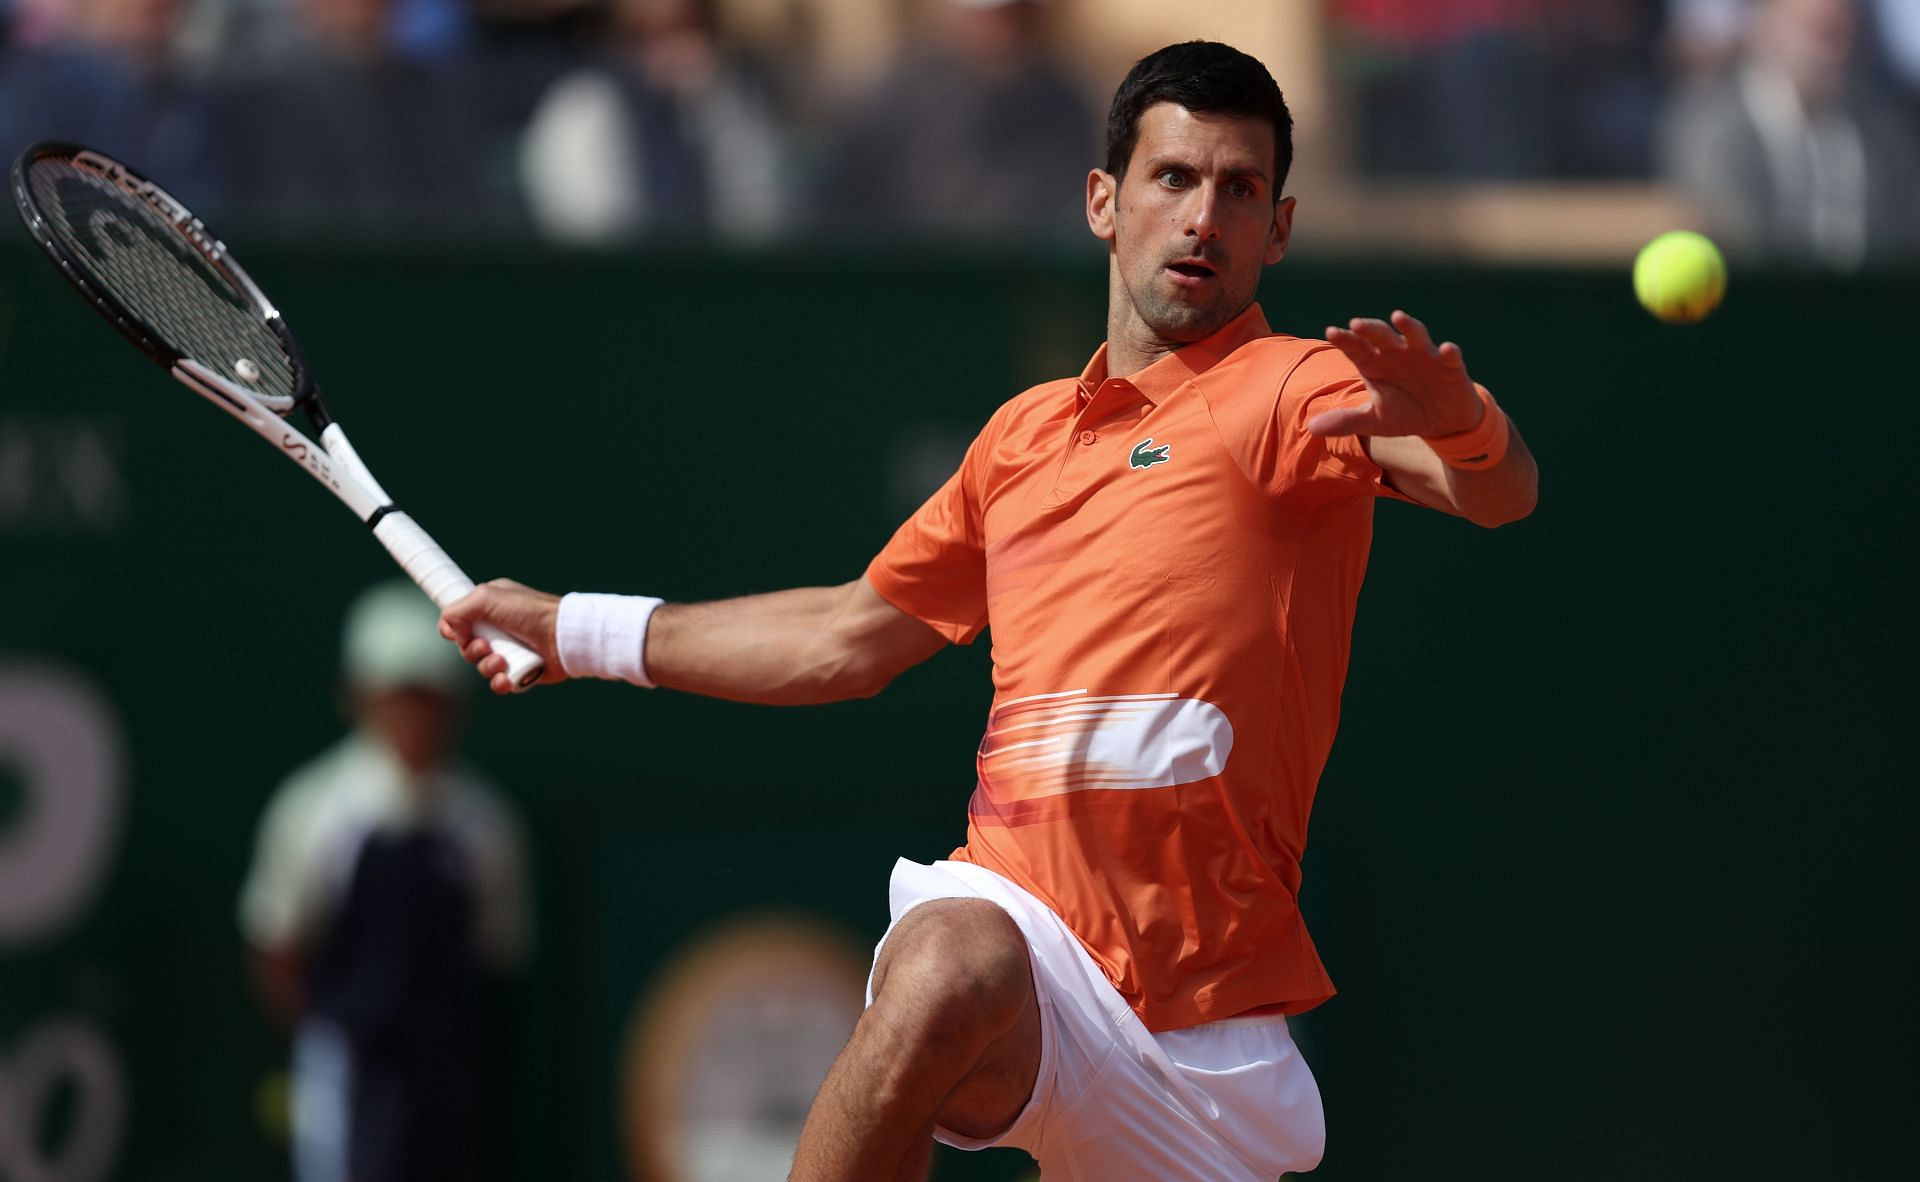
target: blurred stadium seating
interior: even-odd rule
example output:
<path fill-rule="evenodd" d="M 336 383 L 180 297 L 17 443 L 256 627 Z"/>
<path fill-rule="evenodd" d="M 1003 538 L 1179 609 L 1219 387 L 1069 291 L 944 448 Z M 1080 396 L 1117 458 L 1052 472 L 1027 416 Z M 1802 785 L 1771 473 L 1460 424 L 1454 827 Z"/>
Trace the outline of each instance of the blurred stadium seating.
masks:
<path fill-rule="evenodd" d="M 898 235 L 1076 241 L 1074 178 L 1097 155 L 1097 118 L 1114 81 L 1142 48 L 1193 34 L 1193 24 L 1155 0 L 133 0 L 10 0 L 0 70 L 0 147 L 52 136 L 90 141 L 145 167 L 220 224 L 292 240 L 447 240 L 617 248 L 647 241 L 757 243 Z M 1205 30 L 1264 57 L 1288 92 L 1300 124 L 1295 189 L 1314 213 L 1299 250 L 1541 261 L 1618 261 L 1657 230 L 1684 223 L 1722 232 L 1734 254 L 1778 252 L 1738 204 L 1757 189 L 1712 129 L 1712 89 L 1750 69 L 1776 20 L 1756 21 L 1749 9 L 1786 11 L 1787 41 L 1826 44 L 1847 84 L 1836 115 L 1867 138 L 1871 205 L 1901 191 L 1920 136 L 1920 20 L 1899 0 L 1822 0 L 1748 5 L 1739 0 L 1328 0 L 1323 4 L 1221 4 Z M 1882 212 L 1855 215 L 1844 192 L 1822 217 L 1874 221 L 1873 230 L 1822 230 L 1861 244 L 1798 256 L 1845 270 L 1911 259 L 1916 244 Z"/>

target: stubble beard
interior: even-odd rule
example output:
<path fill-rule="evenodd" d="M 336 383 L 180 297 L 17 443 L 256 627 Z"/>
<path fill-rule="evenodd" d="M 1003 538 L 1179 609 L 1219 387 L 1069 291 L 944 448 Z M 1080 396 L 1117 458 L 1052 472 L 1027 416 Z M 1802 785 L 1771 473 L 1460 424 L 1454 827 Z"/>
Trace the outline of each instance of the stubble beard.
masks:
<path fill-rule="evenodd" d="M 1210 259 L 1218 268 L 1215 292 L 1203 303 L 1195 302 L 1161 290 L 1163 264 L 1156 264 L 1153 273 L 1140 285 L 1128 285 L 1129 298 L 1140 321 L 1160 340 L 1184 344 L 1206 339 L 1235 318 L 1251 301 L 1253 292 L 1237 293 L 1226 288 L 1224 259 Z"/>

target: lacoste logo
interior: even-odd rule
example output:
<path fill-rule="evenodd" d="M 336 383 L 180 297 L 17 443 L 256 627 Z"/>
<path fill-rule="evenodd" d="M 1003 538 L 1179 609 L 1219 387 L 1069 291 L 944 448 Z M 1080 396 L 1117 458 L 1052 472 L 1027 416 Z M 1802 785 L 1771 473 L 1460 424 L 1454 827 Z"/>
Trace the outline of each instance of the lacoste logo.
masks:
<path fill-rule="evenodd" d="M 1129 467 L 1135 469 L 1143 469 L 1169 461 L 1170 444 L 1161 445 L 1157 447 L 1153 447 L 1153 439 L 1149 437 L 1133 447 L 1129 460 Z"/>

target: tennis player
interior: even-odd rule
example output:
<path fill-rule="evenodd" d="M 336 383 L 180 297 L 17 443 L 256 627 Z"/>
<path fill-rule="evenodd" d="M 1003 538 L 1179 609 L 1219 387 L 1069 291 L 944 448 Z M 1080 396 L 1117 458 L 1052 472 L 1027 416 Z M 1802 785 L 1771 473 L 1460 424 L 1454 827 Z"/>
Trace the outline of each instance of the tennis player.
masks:
<path fill-rule="evenodd" d="M 892 926 L 875 956 L 868 1008 L 824 1083 L 800 1138 L 792 1179 L 864 1181 L 923 1178 L 934 1138 L 966 1149 L 1005 1144 L 1028 1150 L 1049 1180 L 1265 1180 L 1318 1163 L 1325 1133 L 1318 1091 L 1286 1024 L 1334 992 L 1295 906 L 1309 807 L 1332 742 L 1376 498 L 1405 499 L 1492 526 L 1527 516 L 1536 501 L 1536 466 L 1506 415 L 1469 377 L 1458 349 L 1403 312 L 1328 329 L 1323 340 L 1273 333 L 1253 299 L 1262 270 L 1286 254 L 1296 203 L 1282 193 L 1291 158 L 1291 117 L 1267 69 L 1231 47 L 1194 41 L 1143 58 L 1120 86 L 1111 108 L 1106 165 L 1087 176 L 1086 219 L 1110 256 L 1108 338 L 1079 375 L 1033 387 L 997 410 L 956 471 L 852 583 L 696 605 L 608 595 L 549 596 L 506 581 L 489 584 L 444 613 L 443 630 L 505 692 L 503 664 L 471 630 L 484 619 L 540 649 L 552 680 L 596 676 L 762 703 L 814 703 L 869 695 L 938 649 L 992 629 L 995 689 L 963 846 L 932 866 L 900 861 L 891 879 Z"/>

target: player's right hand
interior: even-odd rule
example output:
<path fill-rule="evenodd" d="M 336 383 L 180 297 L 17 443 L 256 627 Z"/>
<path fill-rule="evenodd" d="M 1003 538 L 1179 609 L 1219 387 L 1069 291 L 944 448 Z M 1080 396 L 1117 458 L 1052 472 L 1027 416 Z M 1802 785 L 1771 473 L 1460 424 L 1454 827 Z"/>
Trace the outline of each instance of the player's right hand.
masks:
<path fill-rule="evenodd" d="M 503 657 L 494 654 L 490 642 L 474 634 L 476 625 L 489 624 L 525 644 L 542 656 L 546 670 L 536 684 L 554 684 L 568 679 L 557 653 L 557 620 L 560 597 L 503 578 L 485 583 L 443 611 L 439 625 L 440 635 L 454 643 L 485 678 L 494 694 L 507 695 L 515 692 Z"/>

